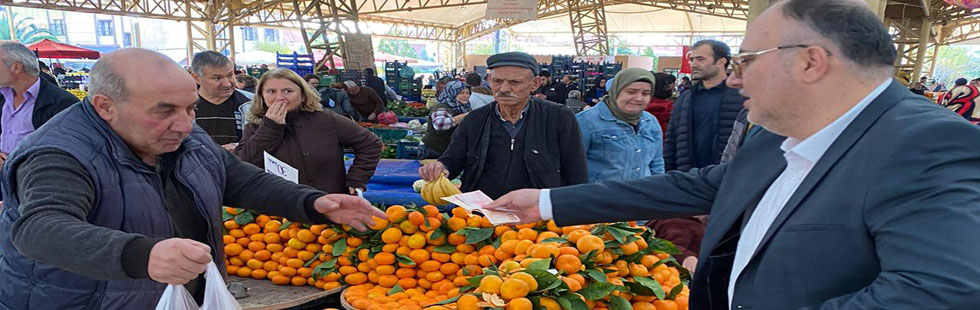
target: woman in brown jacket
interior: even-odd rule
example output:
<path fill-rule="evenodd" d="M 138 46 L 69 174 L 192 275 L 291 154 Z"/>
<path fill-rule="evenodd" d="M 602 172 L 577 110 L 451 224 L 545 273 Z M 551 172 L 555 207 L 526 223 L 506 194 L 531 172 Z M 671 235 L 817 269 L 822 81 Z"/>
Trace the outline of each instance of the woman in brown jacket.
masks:
<path fill-rule="evenodd" d="M 348 119 L 331 111 L 323 111 L 319 97 L 297 73 L 287 69 L 273 69 L 264 74 L 257 84 L 255 97 L 246 118 L 248 122 L 244 129 L 243 139 L 234 152 L 237 157 L 260 167 L 264 166 L 264 151 L 299 170 L 299 182 L 329 193 L 354 193 L 355 187 L 364 190 L 379 161 L 383 145 L 377 136 Z M 355 155 L 353 165 L 345 172 L 343 147 L 352 147 Z"/>

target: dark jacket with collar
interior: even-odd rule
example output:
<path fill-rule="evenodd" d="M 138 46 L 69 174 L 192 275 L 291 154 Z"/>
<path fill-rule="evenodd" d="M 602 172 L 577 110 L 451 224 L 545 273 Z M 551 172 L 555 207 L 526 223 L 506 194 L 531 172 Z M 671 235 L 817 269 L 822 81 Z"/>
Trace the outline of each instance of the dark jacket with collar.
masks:
<path fill-rule="evenodd" d="M 77 103 L 79 99 L 70 93 L 56 85 L 40 77 L 40 83 L 38 92 L 33 111 L 32 122 L 35 129 L 39 128 L 55 115 L 73 104 Z M 5 98 L 0 95 L 0 107 L 5 103 Z M 0 132 L 2 132 L 2 126 L 0 126 Z"/>
<path fill-rule="evenodd" d="M 773 221 L 736 282 L 731 309 L 792 309 L 796 310 L 839 309 L 980 309 L 980 247 L 966 245 L 980 238 L 980 156 L 975 147 L 980 138 L 980 129 L 919 95 L 913 94 L 895 80 L 889 87 L 860 112 L 819 159 Z M 677 171 L 627 182 L 608 182 L 555 189 L 551 193 L 554 220 L 559 226 L 632 220 L 644 215 L 661 218 L 710 214 L 691 288 L 690 309 L 709 310 L 728 309 L 728 284 L 740 235 L 749 216 L 786 165 L 780 145 L 787 139 L 764 130 L 749 139 L 731 162 L 684 172 Z"/>
<path fill-rule="evenodd" d="M 700 89 L 700 84 L 695 86 L 681 93 L 673 106 L 669 121 L 664 137 L 664 159 L 666 171 L 677 170 L 686 171 L 694 167 L 693 155 L 694 139 L 694 129 L 692 96 Z M 733 126 L 746 98 L 739 94 L 739 89 L 727 87 L 726 83 L 722 82 L 718 87 L 725 87 L 725 92 L 719 109 L 720 115 L 715 137 L 714 158 L 720 158 L 726 146 L 732 131 Z"/>
<path fill-rule="evenodd" d="M 524 144 L 524 158 L 534 188 L 548 188 L 587 183 L 587 168 L 580 130 L 574 114 L 563 106 L 533 97 L 522 125 L 525 131 Z M 462 192 L 480 190 L 478 182 L 483 172 L 488 169 L 502 169 L 502 167 L 485 167 L 489 147 L 507 147 L 490 144 L 491 122 L 501 122 L 497 112 L 497 101 L 472 111 L 457 128 L 446 151 L 439 160 L 450 173 L 450 178 L 454 178 L 462 174 Z"/>

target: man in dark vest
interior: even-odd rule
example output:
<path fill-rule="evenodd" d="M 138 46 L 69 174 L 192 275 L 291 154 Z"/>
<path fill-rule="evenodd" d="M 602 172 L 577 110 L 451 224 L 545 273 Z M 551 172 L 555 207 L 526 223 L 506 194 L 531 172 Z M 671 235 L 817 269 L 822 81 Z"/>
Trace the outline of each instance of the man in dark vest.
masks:
<path fill-rule="evenodd" d="M 4 200 L 0 228 L 0 309 L 153 309 L 168 284 L 184 284 L 200 304 L 205 284 L 201 275 L 212 260 L 224 273 L 222 237 L 222 206 L 236 206 L 301 222 L 348 224 L 359 230 L 372 223 L 371 216 L 385 216 L 360 197 L 336 194 L 328 195 L 308 187 L 298 185 L 242 162 L 216 144 L 208 134 L 192 123 L 198 98 L 193 78 L 163 54 L 143 49 L 124 49 L 104 56 L 92 67 L 90 98 L 67 109 L 25 139 L 9 157 L 2 172 Z"/>
<path fill-rule="evenodd" d="M 540 69 L 534 58 L 526 53 L 512 52 L 493 55 L 487 61 L 488 69 L 492 70 L 491 86 L 496 100 L 488 105 L 472 111 L 457 128 L 447 149 L 441 156 L 438 161 L 420 168 L 420 175 L 426 180 L 434 180 L 444 173 L 452 179 L 462 174 L 462 192 L 480 190 L 493 199 L 512 190 L 522 188 L 538 188 L 587 183 L 586 164 L 580 129 L 573 113 L 562 105 L 536 98 L 531 98 L 531 92 L 541 84 L 535 77 Z"/>

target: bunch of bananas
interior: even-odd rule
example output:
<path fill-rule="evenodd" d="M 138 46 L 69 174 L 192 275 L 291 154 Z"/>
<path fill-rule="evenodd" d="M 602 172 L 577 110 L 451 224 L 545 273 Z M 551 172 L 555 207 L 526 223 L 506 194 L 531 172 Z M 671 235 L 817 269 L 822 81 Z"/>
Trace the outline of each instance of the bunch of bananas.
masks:
<path fill-rule="evenodd" d="M 445 174 L 435 181 L 425 183 L 421 189 L 421 194 L 424 200 L 429 203 L 435 205 L 445 205 L 449 203 L 441 198 L 456 195 L 462 192 L 445 177 Z"/>

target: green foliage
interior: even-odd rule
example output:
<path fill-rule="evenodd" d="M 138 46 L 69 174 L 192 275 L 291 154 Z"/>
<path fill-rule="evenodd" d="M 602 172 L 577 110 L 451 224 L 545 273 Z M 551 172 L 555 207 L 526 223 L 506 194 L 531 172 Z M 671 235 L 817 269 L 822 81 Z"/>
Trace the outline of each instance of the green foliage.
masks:
<path fill-rule="evenodd" d="M 947 88 L 951 88 L 955 79 L 963 77 L 969 80 L 980 77 L 980 68 L 975 65 L 980 62 L 980 50 L 962 46 L 940 46 L 937 57 L 936 69 L 934 72 L 934 78 L 939 82 L 947 82 Z"/>
<path fill-rule="evenodd" d="M 34 19 L 30 17 L 21 17 L 14 13 L 13 16 L 16 39 L 17 40 L 24 44 L 29 44 L 46 39 L 58 42 L 58 40 L 48 29 L 40 27 L 34 24 Z M 11 40 L 11 36 L 10 29 L 11 25 L 5 14 L 0 19 L 0 40 Z"/>
<path fill-rule="evenodd" d="M 295 51 L 288 46 L 277 42 L 257 41 L 254 46 L 256 50 L 273 53 L 291 53 Z"/>
<path fill-rule="evenodd" d="M 377 46 L 377 50 L 388 54 L 412 58 L 418 58 L 416 51 L 406 40 L 394 39 L 381 39 Z"/>

